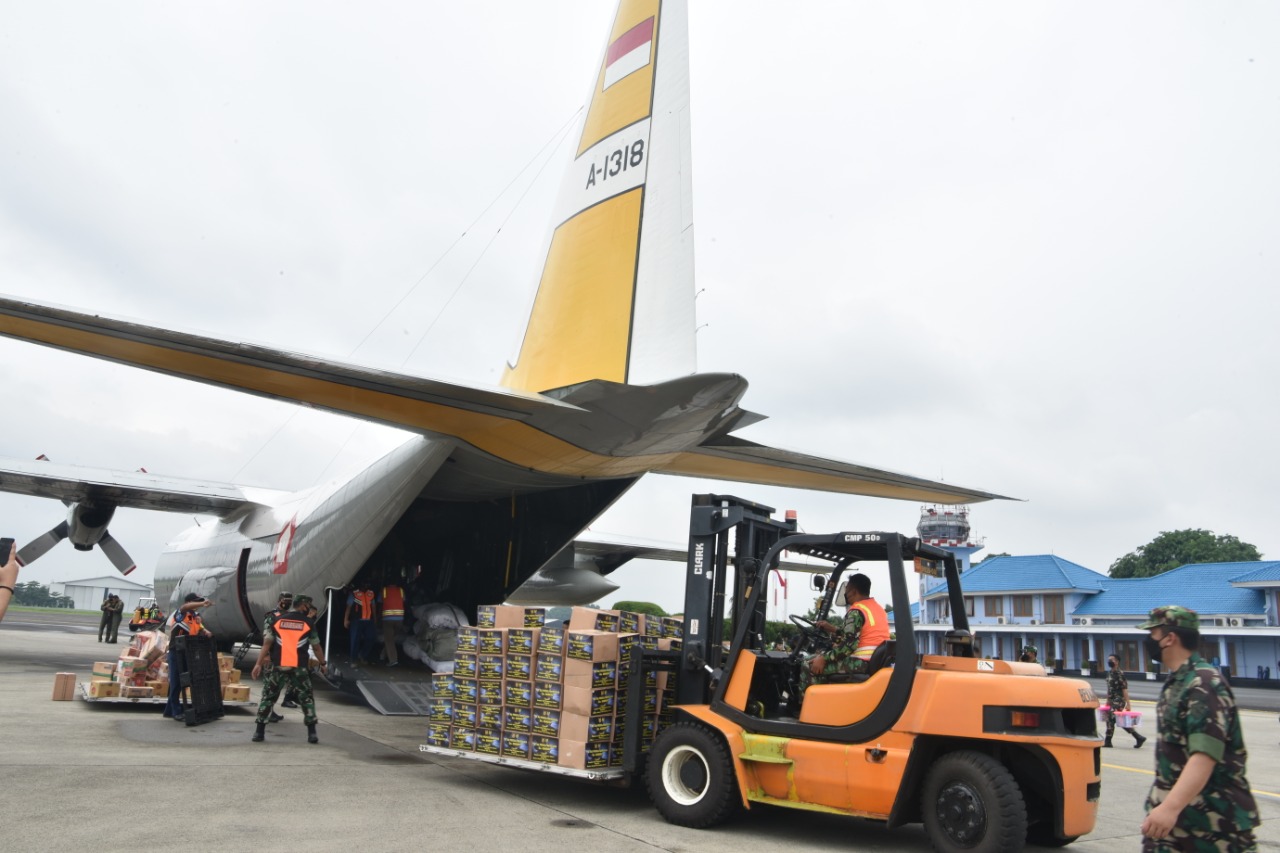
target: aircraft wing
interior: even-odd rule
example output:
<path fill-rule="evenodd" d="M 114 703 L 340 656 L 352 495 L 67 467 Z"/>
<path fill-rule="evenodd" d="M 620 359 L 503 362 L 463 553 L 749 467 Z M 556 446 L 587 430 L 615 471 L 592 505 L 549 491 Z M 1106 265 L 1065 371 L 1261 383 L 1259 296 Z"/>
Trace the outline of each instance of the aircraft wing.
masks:
<path fill-rule="evenodd" d="M 0 296 L 0 335 L 183 378 L 411 429 L 442 430 L 455 435 L 467 428 L 493 427 L 491 418 L 520 421 L 537 412 L 578 410 L 577 406 L 538 394 L 495 388 L 480 388 L 411 376 L 243 343 L 232 342 Z"/>
<path fill-rule="evenodd" d="M 731 436 L 724 436 L 690 451 L 677 454 L 673 460 L 655 469 L 658 473 L 790 487 L 795 488 L 935 503 L 952 504 L 1011 498 L 992 493 L 947 484 L 861 465 L 774 448 Z"/>
<path fill-rule="evenodd" d="M 23 460 L 0 458 L 0 491 L 24 495 L 56 499 L 68 503 L 98 501 L 120 506 L 163 511 L 224 516 L 250 504 L 273 504 L 273 499 L 286 493 L 262 489 L 244 488 L 235 485 L 154 475 L 143 472 L 129 472 L 61 464 L 40 460 Z"/>

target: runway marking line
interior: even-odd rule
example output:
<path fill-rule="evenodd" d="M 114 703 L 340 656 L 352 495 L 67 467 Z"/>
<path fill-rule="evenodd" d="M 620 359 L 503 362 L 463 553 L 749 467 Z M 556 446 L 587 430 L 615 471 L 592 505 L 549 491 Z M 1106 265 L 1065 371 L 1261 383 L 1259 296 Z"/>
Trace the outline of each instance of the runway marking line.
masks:
<path fill-rule="evenodd" d="M 1105 768 L 1120 770 L 1129 772 L 1149 774 L 1152 772 L 1148 769 L 1135 768 L 1105 763 L 1100 764 Z M 1251 792 L 1256 796 L 1262 796 L 1280 799 L 1280 794 L 1251 788 Z"/>

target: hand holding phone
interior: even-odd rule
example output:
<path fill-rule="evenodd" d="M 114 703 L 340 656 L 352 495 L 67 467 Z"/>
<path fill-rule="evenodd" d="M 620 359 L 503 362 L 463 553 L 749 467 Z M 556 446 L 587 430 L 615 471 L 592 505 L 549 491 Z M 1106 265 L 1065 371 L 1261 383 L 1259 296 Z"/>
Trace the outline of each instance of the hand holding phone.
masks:
<path fill-rule="evenodd" d="M 0 565 L 6 565 L 10 560 L 10 558 L 16 556 L 14 549 L 15 543 L 14 538 L 8 537 L 0 538 Z"/>

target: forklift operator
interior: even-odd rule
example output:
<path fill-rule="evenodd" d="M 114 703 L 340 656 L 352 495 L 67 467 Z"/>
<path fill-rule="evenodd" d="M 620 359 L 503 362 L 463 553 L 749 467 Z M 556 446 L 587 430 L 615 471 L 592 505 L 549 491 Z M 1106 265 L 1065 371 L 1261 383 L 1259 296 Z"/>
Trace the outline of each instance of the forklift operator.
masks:
<path fill-rule="evenodd" d="M 835 636 L 831 650 L 816 656 L 809 662 L 810 684 L 833 680 L 833 676 L 867 672 L 869 661 L 877 647 L 890 639 L 887 614 L 880 604 L 870 597 L 871 582 L 868 576 L 859 573 L 851 576 L 844 586 L 844 598 L 848 609 L 845 617 L 836 624 L 824 620 L 816 623 L 816 627 Z"/>

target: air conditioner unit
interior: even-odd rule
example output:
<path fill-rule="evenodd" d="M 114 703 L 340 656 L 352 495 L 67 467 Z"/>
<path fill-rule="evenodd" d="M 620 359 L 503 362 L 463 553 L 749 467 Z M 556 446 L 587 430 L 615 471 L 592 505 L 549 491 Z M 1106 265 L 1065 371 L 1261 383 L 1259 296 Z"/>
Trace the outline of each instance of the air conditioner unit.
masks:
<path fill-rule="evenodd" d="M 1243 619 L 1239 617 L 1232 617 L 1227 620 L 1229 625 L 1233 627 L 1241 627 L 1243 624 Z"/>
<path fill-rule="evenodd" d="M 1092 618 L 1088 617 L 1077 617 L 1075 620 L 1076 624 L 1082 626 L 1091 626 L 1093 622 Z"/>
<path fill-rule="evenodd" d="M 1032 625 L 1036 625 L 1040 624 L 1040 620 L 1034 618 L 1030 620 L 1030 624 Z"/>
<path fill-rule="evenodd" d="M 1007 623 L 1007 619 L 1003 616 L 998 616 L 996 622 L 1002 625 Z"/>

